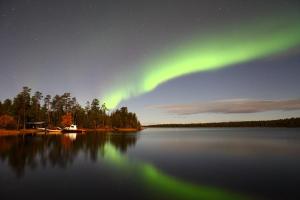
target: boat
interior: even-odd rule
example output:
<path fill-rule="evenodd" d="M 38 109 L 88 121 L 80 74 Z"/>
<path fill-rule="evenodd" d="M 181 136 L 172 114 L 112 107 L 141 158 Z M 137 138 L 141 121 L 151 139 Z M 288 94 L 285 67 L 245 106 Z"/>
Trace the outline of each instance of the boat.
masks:
<path fill-rule="evenodd" d="M 36 128 L 37 130 L 42 132 L 46 131 L 46 128 Z"/>
<path fill-rule="evenodd" d="M 59 127 L 57 127 L 53 129 L 46 129 L 47 132 L 52 133 L 61 133 L 62 131 L 63 130 Z"/>
<path fill-rule="evenodd" d="M 61 131 L 64 133 L 82 133 L 86 131 L 82 129 L 78 129 L 77 127 L 78 126 L 73 124 L 68 127 L 66 127 Z"/>

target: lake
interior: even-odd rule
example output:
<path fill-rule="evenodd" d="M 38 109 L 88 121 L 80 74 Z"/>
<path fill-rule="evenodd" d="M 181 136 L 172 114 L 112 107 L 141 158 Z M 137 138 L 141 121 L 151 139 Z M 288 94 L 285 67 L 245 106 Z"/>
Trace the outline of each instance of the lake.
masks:
<path fill-rule="evenodd" d="M 14 136 L 0 137 L 0 199 L 69 199 L 73 198 L 96 199 L 186 199 L 300 199 L 299 191 L 300 181 L 300 129 L 278 128 L 149 128 L 137 133 L 98 133 L 76 134 L 25 136 Z"/>

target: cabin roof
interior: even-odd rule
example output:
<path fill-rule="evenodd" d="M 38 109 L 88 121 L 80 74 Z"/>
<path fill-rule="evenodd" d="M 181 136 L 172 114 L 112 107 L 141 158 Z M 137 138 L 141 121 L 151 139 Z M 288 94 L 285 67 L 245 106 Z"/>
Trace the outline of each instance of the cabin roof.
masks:
<path fill-rule="evenodd" d="M 31 125 L 40 125 L 46 123 L 43 121 L 39 122 L 26 122 L 26 124 Z"/>

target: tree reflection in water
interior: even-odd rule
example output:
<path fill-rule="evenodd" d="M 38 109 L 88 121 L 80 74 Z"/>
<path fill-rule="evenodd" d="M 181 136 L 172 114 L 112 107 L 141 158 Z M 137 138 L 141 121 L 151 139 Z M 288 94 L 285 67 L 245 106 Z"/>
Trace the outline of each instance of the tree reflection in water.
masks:
<path fill-rule="evenodd" d="M 190 183 L 186 181 L 178 179 L 165 173 L 148 162 L 130 160 L 125 154 L 129 147 L 135 145 L 138 139 L 139 133 L 129 134 L 116 134 L 94 133 L 87 134 L 74 134 L 52 135 L 27 136 L 23 137 L 12 136 L 8 137 L 0 137 L 0 156 L 3 162 L 7 162 L 19 178 L 24 176 L 27 168 L 34 169 L 40 167 L 44 168 L 47 166 L 65 168 L 71 166 L 80 152 L 89 156 L 89 159 L 95 162 L 99 159 L 103 159 L 108 163 L 112 164 L 115 169 L 120 169 L 122 174 L 133 179 L 139 183 L 136 187 L 141 187 L 140 192 L 145 193 L 148 197 L 151 193 L 150 199 L 170 199 L 205 199 L 215 200 L 224 199 L 222 200 L 246 199 L 244 196 L 223 190 L 223 189 Z M 120 177 L 120 180 L 124 180 L 124 177 Z M 131 188 L 124 188 L 129 190 Z"/>
<path fill-rule="evenodd" d="M 138 133 L 130 134 L 121 134 L 99 133 L 88 133 L 86 134 L 47 135 L 29 136 L 14 136 L 0 137 L 0 159 L 4 162 L 6 161 L 11 168 L 19 178 L 23 177 L 27 168 L 33 170 L 39 166 L 43 167 L 47 166 L 65 168 L 72 164 L 76 156 L 81 152 L 89 156 L 92 161 L 96 161 L 99 150 L 103 153 L 104 145 L 109 142 L 109 143 L 122 152 L 126 152 L 129 147 L 136 144 L 138 137 Z"/>

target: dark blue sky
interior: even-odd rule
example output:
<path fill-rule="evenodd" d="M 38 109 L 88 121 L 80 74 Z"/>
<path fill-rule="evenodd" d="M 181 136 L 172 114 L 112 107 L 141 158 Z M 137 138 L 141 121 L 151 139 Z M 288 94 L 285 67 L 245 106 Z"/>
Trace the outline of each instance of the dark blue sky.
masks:
<path fill-rule="evenodd" d="M 208 1 L 68 1 L 1 0 L 0 5 L 0 100 L 13 97 L 25 85 L 41 92 L 52 95 L 70 92 L 76 97 L 82 105 L 93 98 L 102 98 L 105 91 L 112 86 L 116 87 L 128 81 L 126 77 L 132 73 L 139 71 L 139 63 L 150 59 L 158 52 L 177 42 L 188 38 L 195 33 L 210 32 L 222 27 L 245 23 L 250 20 L 258 20 L 287 13 L 300 13 L 300 1 L 224 1 L 220 0 Z M 152 92 L 121 102 L 120 106 L 124 105 L 137 113 L 143 123 L 218 121 L 258 119 L 269 119 L 300 116 L 299 108 L 284 110 L 274 108 L 263 112 L 243 113 L 201 112 L 197 114 L 185 115 L 167 111 L 158 105 L 192 104 L 202 102 L 208 103 L 216 101 L 237 99 L 250 100 L 267 100 L 276 101 L 300 98 L 300 51 L 298 46 L 281 54 L 219 70 L 194 74 L 177 78 L 161 85 Z"/>

